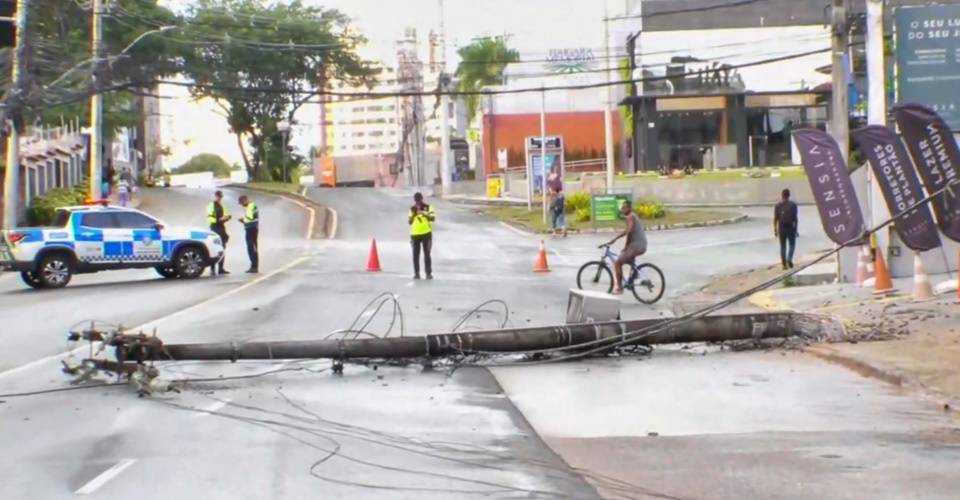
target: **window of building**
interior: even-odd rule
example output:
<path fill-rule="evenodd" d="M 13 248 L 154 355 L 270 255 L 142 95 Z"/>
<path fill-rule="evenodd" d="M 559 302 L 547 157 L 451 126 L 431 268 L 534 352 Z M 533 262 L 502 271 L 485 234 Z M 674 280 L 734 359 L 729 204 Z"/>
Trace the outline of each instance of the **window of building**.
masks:
<path fill-rule="evenodd" d="M 365 132 L 361 131 L 356 131 L 358 132 L 354 132 L 350 135 L 353 137 L 362 137 L 366 135 Z"/>
<path fill-rule="evenodd" d="M 378 106 L 369 106 L 365 109 L 369 112 L 378 112 L 383 110 L 383 106 Z"/>
<path fill-rule="evenodd" d="M 377 130 L 375 131 L 371 131 L 369 134 L 369 136 L 374 137 L 379 137 L 384 135 L 384 132 L 381 130 Z"/>
<path fill-rule="evenodd" d="M 366 120 L 366 123 L 371 124 L 379 124 L 386 123 L 386 119 L 384 118 L 377 118 L 375 119 L 370 119 Z"/>
<path fill-rule="evenodd" d="M 354 150 L 362 150 L 366 149 L 366 145 L 364 144 L 354 144 L 353 147 Z"/>

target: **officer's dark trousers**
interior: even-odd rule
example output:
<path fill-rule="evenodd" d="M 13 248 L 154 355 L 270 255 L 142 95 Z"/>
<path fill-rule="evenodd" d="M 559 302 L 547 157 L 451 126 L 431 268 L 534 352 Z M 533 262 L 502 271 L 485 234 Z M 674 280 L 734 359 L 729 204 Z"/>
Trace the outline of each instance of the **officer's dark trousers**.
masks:
<path fill-rule="evenodd" d="M 432 233 L 427 233 L 429 234 L 411 236 L 411 241 L 413 252 L 414 271 L 416 275 L 420 275 L 420 262 L 421 248 L 423 253 L 425 269 L 428 276 L 432 274 L 432 261 L 431 257 L 432 239 Z"/>
<path fill-rule="evenodd" d="M 225 269 L 225 262 L 226 248 L 229 237 L 226 232 L 225 228 L 221 225 L 212 224 L 210 227 L 211 231 L 217 234 L 221 238 L 224 249 L 223 255 L 218 263 L 214 263 L 211 267 L 213 273 L 218 272 L 223 273 Z"/>
<path fill-rule="evenodd" d="M 258 237 L 258 228 L 249 228 L 245 230 L 246 246 L 251 268 L 253 270 L 259 270 Z"/>

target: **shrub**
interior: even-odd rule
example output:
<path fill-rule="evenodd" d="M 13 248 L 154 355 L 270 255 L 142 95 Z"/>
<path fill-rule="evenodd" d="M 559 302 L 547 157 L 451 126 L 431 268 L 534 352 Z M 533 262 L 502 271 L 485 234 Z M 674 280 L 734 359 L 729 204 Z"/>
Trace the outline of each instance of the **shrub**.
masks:
<path fill-rule="evenodd" d="M 571 194 L 565 197 L 565 209 L 567 213 L 579 213 L 580 210 L 587 210 L 589 218 L 589 212 L 591 201 L 591 197 L 589 193 L 585 191 L 580 191 Z"/>
<path fill-rule="evenodd" d="M 83 205 L 86 195 L 86 186 L 81 187 L 79 186 L 72 188 L 58 188 L 50 191 L 41 196 L 36 197 L 32 199 L 31 204 L 28 208 L 26 214 L 28 224 L 32 226 L 44 226 L 52 224 L 57 208 L 68 206 Z"/>
<path fill-rule="evenodd" d="M 590 208 L 580 208 L 575 210 L 575 218 L 576 222 L 580 223 L 589 222 L 591 217 Z"/>
<path fill-rule="evenodd" d="M 666 209 L 662 202 L 658 200 L 650 200 L 642 201 L 643 200 L 635 202 L 634 207 L 634 212 L 642 219 L 656 219 L 666 217 Z"/>
<path fill-rule="evenodd" d="M 202 153 L 194 156 L 184 164 L 174 169 L 172 173 L 179 174 L 184 174 L 202 172 L 213 172 L 215 177 L 229 177 L 232 166 L 218 155 L 209 153 Z"/>

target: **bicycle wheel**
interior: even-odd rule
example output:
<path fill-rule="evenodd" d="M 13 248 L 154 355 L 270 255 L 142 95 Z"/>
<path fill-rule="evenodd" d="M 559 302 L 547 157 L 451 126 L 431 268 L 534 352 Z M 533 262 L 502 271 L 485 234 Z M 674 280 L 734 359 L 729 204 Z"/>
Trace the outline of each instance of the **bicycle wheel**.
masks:
<path fill-rule="evenodd" d="M 577 276 L 577 287 L 584 290 L 609 293 L 613 290 L 614 282 L 612 271 L 604 262 L 598 261 L 591 261 L 583 265 L 579 270 Z"/>
<path fill-rule="evenodd" d="M 661 270 L 655 265 L 648 263 L 644 263 L 635 267 L 633 271 L 631 290 L 638 301 L 645 304 L 652 304 L 656 302 L 663 296 L 665 289 L 665 279 Z"/>

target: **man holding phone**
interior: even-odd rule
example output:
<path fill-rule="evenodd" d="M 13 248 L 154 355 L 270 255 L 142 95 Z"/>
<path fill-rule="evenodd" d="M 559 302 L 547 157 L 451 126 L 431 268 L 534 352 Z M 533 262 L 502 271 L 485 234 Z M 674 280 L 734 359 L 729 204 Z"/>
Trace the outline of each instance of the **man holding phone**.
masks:
<path fill-rule="evenodd" d="M 411 242 L 413 252 L 414 270 L 414 279 L 420 279 L 420 255 L 422 250 L 424 258 L 424 265 L 427 279 L 432 281 L 432 262 L 431 258 L 432 236 L 432 224 L 435 220 L 435 212 L 433 208 L 424 202 L 422 193 L 417 192 L 414 196 L 414 205 L 409 209 L 408 222 L 410 226 Z"/>

